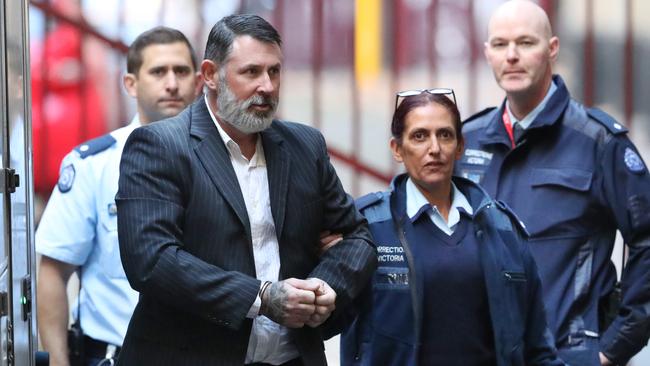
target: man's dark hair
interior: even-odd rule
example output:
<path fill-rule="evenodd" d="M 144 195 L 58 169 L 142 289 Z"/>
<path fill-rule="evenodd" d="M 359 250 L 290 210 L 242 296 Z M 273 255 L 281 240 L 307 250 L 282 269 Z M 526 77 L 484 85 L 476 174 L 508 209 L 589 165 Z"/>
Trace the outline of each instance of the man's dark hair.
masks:
<path fill-rule="evenodd" d="M 247 35 L 259 41 L 266 43 L 273 43 L 281 46 L 282 41 L 280 36 L 274 27 L 265 20 L 257 15 L 247 14 L 241 14 L 237 15 L 231 15 L 223 18 L 214 25 L 209 34 L 206 46 L 204 58 L 213 61 L 221 66 L 226 60 L 232 49 L 232 45 L 235 37 L 240 36 Z"/>
<path fill-rule="evenodd" d="M 443 94 L 433 94 L 425 92 L 416 95 L 405 97 L 403 101 L 398 106 L 394 113 L 391 125 L 391 129 L 392 137 L 401 145 L 405 126 L 405 119 L 408 113 L 414 109 L 423 106 L 433 103 L 442 106 L 448 111 L 451 116 L 458 143 L 463 142 L 462 129 L 462 124 L 459 111 L 456 104 L 449 98 Z"/>
<path fill-rule="evenodd" d="M 182 42 L 186 44 L 189 50 L 194 70 L 197 70 L 197 61 L 195 53 L 190 43 L 183 33 L 175 29 L 162 26 L 158 26 L 147 31 L 139 35 L 133 42 L 129 48 L 127 55 L 127 73 L 137 74 L 143 63 L 142 52 L 147 46 L 162 44 L 170 44 L 178 42 Z"/>

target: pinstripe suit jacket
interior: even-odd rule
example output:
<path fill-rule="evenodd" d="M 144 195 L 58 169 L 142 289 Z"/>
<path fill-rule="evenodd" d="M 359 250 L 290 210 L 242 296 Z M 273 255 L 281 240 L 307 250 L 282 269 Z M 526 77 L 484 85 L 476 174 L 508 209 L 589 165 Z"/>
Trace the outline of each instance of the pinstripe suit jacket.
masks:
<path fill-rule="evenodd" d="M 199 98 L 195 103 L 175 117 L 137 129 L 132 133 L 125 146 L 120 168 L 119 190 L 117 196 L 119 241 L 122 260 L 130 285 L 140 293 L 140 298 L 130 323 L 119 359 L 119 365 L 243 365 L 252 322 L 246 315 L 256 296 L 261 281 L 256 280 L 249 220 L 239 185 L 226 148 L 209 114 L 203 98 Z M 266 157 L 271 208 L 279 243 L 282 279 L 316 277 L 325 281 L 337 292 L 337 311 L 344 307 L 365 285 L 376 265 L 376 253 L 365 221 L 354 207 L 352 199 L 345 193 L 327 154 L 324 139 L 315 129 L 295 123 L 274 121 L 270 128 L 260 133 Z M 320 328 L 305 327 L 291 332 L 305 365 L 326 365 Z M 345 239 L 322 256 L 317 253 L 319 233 L 325 229 L 345 233 Z"/>

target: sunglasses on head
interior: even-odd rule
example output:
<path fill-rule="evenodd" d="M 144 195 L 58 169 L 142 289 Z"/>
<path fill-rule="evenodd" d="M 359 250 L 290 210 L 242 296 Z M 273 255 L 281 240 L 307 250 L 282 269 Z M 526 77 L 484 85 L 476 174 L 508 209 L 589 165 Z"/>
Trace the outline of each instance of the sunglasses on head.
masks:
<path fill-rule="evenodd" d="M 399 105 L 401 97 L 402 98 L 419 95 L 423 93 L 427 93 L 435 95 L 443 95 L 447 96 L 451 95 L 451 100 L 457 105 L 454 91 L 450 88 L 429 88 L 427 89 L 421 89 L 409 90 L 401 91 L 396 93 L 395 108 L 396 110 Z"/>

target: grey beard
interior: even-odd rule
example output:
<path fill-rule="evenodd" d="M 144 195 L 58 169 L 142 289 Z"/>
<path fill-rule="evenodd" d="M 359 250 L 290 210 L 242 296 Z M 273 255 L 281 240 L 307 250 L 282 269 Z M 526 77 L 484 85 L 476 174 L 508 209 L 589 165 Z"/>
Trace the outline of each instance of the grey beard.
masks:
<path fill-rule="evenodd" d="M 229 124 L 241 132 L 248 134 L 256 133 L 264 130 L 271 125 L 277 106 L 277 101 L 271 97 L 266 97 L 256 94 L 246 100 L 238 101 L 228 86 L 225 81 L 220 81 L 217 97 L 217 107 L 216 116 Z M 249 107 L 254 104 L 265 104 L 271 105 L 270 111 L 252 112 L 248 111 Z"/>

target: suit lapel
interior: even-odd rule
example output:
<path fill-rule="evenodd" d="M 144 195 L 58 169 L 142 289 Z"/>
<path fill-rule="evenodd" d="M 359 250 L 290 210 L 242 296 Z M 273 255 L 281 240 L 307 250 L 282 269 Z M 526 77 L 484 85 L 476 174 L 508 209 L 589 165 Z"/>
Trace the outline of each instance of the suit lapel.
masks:
<path fill-rule="evenodd" d="M 200 140 L 194 147 L 196 154 L 210 178 L 225 199 L 234 211 L 242 223 L 250 240 L 252 238 L 249 219 L 240 186 L 230 160 L 230 156 L 220 135 L 210 116 L 203 98 L 193 104 L 192 109 L 190 132 L 191 135 L 196 137 Z"/>
<path fill-rule="evenodd" d="M 267 170 L 271 210 L 274 220 L 277 238 L 280 240 L 283 228 L 286 210 L 288 185 L 289 185 L 290 159 L 289 154 L 283 146 L 284 139 L 277 133 L 273 125 L 261 133 L 263 147 L 267 164 Z M 274 125 L 278 122 L 273 122 Z"/>

